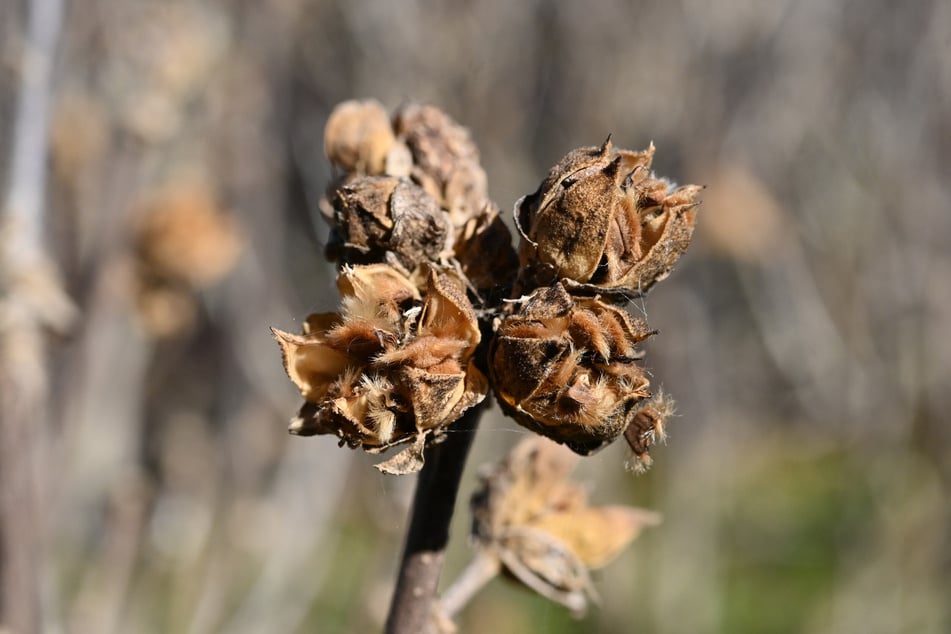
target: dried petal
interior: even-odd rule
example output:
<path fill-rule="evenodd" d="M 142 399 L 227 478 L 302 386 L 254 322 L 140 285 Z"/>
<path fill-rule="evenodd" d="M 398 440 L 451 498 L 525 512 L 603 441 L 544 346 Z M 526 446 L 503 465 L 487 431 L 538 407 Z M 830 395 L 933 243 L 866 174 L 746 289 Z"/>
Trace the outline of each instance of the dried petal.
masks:
<path fill-rule="evenodd" d="M 632 541 L 636 538 L 644 527 L 659 525 L 661 516 L 654 512 L 636 508 L 620 506 L 606 506 L 545 515 L 531 523 L 532 527 L 547 534 L 561 542 L 589 568 L 599 568 L 610 562 Z"/>

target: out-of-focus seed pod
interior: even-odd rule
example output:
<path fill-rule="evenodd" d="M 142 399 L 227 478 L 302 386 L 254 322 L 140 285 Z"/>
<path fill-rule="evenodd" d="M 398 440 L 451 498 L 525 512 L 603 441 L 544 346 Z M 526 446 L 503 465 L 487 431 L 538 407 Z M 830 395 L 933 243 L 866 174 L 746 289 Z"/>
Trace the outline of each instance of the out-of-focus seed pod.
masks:
<path fill-rule="evenodd" d="M 136 278 L 136 302 L 139 316 L 149 334 L 156 337 L 176 336 L 190 330 L 197 315 L 196 293 L 218 282 L 235 267 L 243 245 L 240 227 L 233 215 L 221 208 L 210 191 L 205 188 L 189 185 L 170 188 L 151 197 L 143 203 L 133 236 Z"/>
<path fill-rule="evenodd" d="M 413 162 L 411 177 L 438 199 L 455 227 L 460 228 L 470 219 L 480 214 L 489 202 L 486 175 L 479 162 L 479 153 L 466 128 L 457 123 L 441 110 L 433 106 L 412 103 L 399 107 L 394 116 L 394 128 L 398 137 L 411 151 Z"/>
<path fill-rule="evenodd" d="M 596 596 L 589 571 L 604 566 L 617 556 L 644 528 L 657 525 L 661 520 L 658 514 L 644 509 L 620 506 L 593 507 L 588 504 L 585 488 L 567 478 L 579 459 L 572 452 L 543 438 L 532 436 L 520 441 L 503 460 L 479 469 L 480 482 L 471 499 L 472 533 L 476 547 L 497 559 L 513 577 L 542 595 L 580 614 L 586 609 L 589 599 Z"/>
<path fill-rule="evenodd" d="M 668 274 L 689 244 L 695 221 L 698 186 L 690 185 L 676 188 L 667 181 L 654 176 L 650 170 L 654 147 L 641 152 L 614 149 L 608 139 L 602 146 L 576 149 L 569 153 L 553 168 L 535 193 L 520 199 L 515 208 L 516 223 L 522 233 L 519 251 L 521 266 L 520 288 L 533 288 L 564 278 L 589 291 L 605 293 L 641 294 Z"/>
<path fill-rule="evenodd" d="M 534 292 L 515 314 L 503 318 L 492 343 L 489 365 L 495 391 L 504 411 L 525 427 L 565 444 L 578 453 L 590 454 L 617 438 L 628 426 L 639 402 L 650 396 L 648 378 L 636 362 L 641 356 L 634 346 L 653 334 L 642 322 L 631 319 L 627 313 L 594 297 L 572 297 L 560 283 Z"/>
<path fill-rule="evenodd" d="M 482 401 L 488 389 L 486 379 L 471 360 L 481 337 L 475 314 L 458 279 L 450 272 L 430 268 L 422 281 L 413 281 L 386 264 L 345 268 L 337 280 L 344 304 L 341 313 L 309 315 L 302 336 L 273 329 L 282 350 L 286 371 L 306 401 L 297 418 L 292 422 L 290 432 L 301 435 L 334 434 L 350 446 L 376 454 L 398 444 L 412 443 L 412 447 L 377 467 L 389 473 L 408 473 L 421 469 L 426 438 L 440 434 L 468 408 Z"/>
<path fill-rule="evenodd" d="M 392 258 L 410 272 L 424 262 L 437 262 L 450 254 L 453 230 L 437 201 L 424 190 L 407 179 L 391 177 L 354 177 L 337 189 L 331 201 L 334 210 L 333 229 L 327 247 L 328 258 L 342 264 L 363 264 L 385 262 Z"/>
<path fill-rule="evenodd" d="M 332 112 L 325 127 L 324 141 L 326 154 L 330 161 L 348 173 L 369 174 L 373 175 L 384 174 L 388 155 L 396 142 L 388 114 L 383 106 L 375 100 L 350 100 L 338 104 Z"/>

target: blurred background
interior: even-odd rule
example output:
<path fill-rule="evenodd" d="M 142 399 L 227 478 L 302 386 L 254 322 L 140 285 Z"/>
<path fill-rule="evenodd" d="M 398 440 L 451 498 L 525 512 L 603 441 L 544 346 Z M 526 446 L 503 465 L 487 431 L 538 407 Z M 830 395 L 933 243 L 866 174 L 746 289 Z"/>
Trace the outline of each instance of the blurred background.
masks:
<path fill-rule="evenodd" d="M 707 185 L 694 244 L 672 276 L 633 308 L 662 333 L 647 346 L 653 380 L 679 403 L 668 445 L 654 451 L 655 466 L 643 477 L 625 472 L 622 442 L 585 461 L 578 472 L 596 503 L 648 506 L 665 517 L 595 578 L 602 603 L 581 620 L 510 582 L 495 580 L 470 604 L 459 621 L 461 632 L 856 633 L 941 633 L 951 631 L 951 199 L 951 3 L 825 0 L 636 2 L 301 0 L 83 0 L 56 10 L 59 0 L 6 0 L 0 6 L 0 189 L 6 202 L 0 307 L 4 436 L 1 456 L 5 597 L 42 589 L 37 631 L 79 633 L 142 632 L 373 632 L 382 627 L 402 545 L 414 479 L 379 475 L 373 457 L 337 448 L 333 438 L 289 438 L 284 428 L 300 403 L 267 326 L 296 330 L 307 313 L 336 305 L 331 267 L 321 257 L 326 231 L 315 206 L 329 175 L 321 131 L 332 106 L 351 97 L 375 97 L 391 108 L 409 99 L 434 103 L 469 128 L 480 147 L 493 198 L 506 211 L 571 147 L 600 144 L 609 132 L 620 147 L 658 146 L 654 168 L 673 179 Z M 467 501 L 478 465 L 498 458 L 527 432 L 494 412 L 483 422 L 464 478 L 444 581 L 451 580 L 469 558 Z M 48 126 L 29 122 L 22 100 L 35 92 L 48 95 Z M 39 258 L 20 257 L 41 244 L 74 308 L 63 302 Z M 16 194 L 32 183 L 33 219 L 20 222 Z M 45 55 L 52 63 L 48 81 L 32 82 Z M 36 333 L 57 325 L 44 346 Z M 41 170 L 32 182 L 23 162 Z"/>

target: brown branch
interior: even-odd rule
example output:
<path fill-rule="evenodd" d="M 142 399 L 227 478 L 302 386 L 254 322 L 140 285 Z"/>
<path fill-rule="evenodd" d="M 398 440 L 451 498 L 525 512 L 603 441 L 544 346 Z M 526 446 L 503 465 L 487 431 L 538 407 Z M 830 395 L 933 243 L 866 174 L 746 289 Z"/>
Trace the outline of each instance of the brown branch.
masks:
<path fill-rule="evenodd" d="M 386 624 L 386 634 L 422 634 L 432 631 L 436 593 L 449 535 L 449 527 L 464 466 L 483 408 L 478 406 L 467 411 L 460 420 L 451 426 L 445 441 L 426 450 L 424 467 L 420 473 L 412 509 L 412 517 L 402 561 Z"/>

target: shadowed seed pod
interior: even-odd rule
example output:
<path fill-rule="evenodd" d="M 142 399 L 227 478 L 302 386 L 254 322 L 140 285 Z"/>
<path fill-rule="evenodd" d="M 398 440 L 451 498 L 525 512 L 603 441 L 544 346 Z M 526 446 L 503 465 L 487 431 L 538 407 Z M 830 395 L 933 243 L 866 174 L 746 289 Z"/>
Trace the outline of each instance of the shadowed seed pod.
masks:
<path fill-rule="evenodd" d="M 602 146 L 576 149 L 569 153 L 553 168 L 535 193 L 522 198 L 515 206 L 515 219 L 522 236 L 519 253 L 522 268 L 518 290 L 528 290 L 564 278 L 582 289 L 596 293 L 641 294 L 668 274 L 689 244 L 694 225 L 699 186 L 674 187 L 666 180 L 655 177 L 650 170 L 654 147 L 641 152 L 613 149 L 609 138 Z"/>
<path fill-rule="evenodd" d="M 653 334 L 643 323 L 632 319 L 626 312 L 595 297 L 572 297 L 561 283 L 535 291 L 515 313 L 502 319 L 492 343 L 489 365 L 495 391 L 503 410 L 523 426 L 564 444 L 583 456 L 592 453 L 618 437 L 630 424 L 640 402 L 651 395 L 646 374 L 635 362 L 642 356 L 634 347 Z"/>
<path fill-rule="evenodd" d="M 375 454 L 405 442 L 413 446 L 378 466 L 384 472 L 400 474 L 419 470 L 423 463 L 423 450 L 427 437 L 438 436 L 467 409 L 483 400 L 488 388 L 486 380 L 471 360 L 481 337 L 475 315 L 459 280 L 450 272 L 427 268 L 424 281 L 413 281 L 386 264 L 343 268 L 337 282 L 343 301 L 342 312 L 308 316 L 302 336 L 272 329 L 282 351 L 286 371 L 306 401 L 289 430 L 298 435 L 333 434 L 349 445 Z"/>
<path fill-rule="evenodd" d="M 478 215 L 468 220 L 459 232 L 455 242 L 454 255 L 464 273 L 486 306 L 498 306 L 502 299 L 509 296 L 518 271 L 518 257 L 512 245 L 511 234 L 501 217 L 498 208 L 490 204 Z"/>
<path fill-rule="evenodd" d="M 488 203 L 487 177 L 479 162 L 479 153 L 466 128 L 462 127 L 440 109 L 433 106 L 411 103 L 398 108 L 394 116 L 394 129 L 399 139 L 408 147 L 412 157 L 411 177 L 439 200 L 443 208 L 447 211 L 454 226 L 460 228 L 470 219 L 481 213 Z"/>
<path fill-rule="evenodd" d="M 438 262 L 450 253 L 453 230 L 436 200 L 424 190 L 407 179 L 386 176 L 358 177 L 350 179 L 337 190 L 331 200 L 334 212 L 333 228 L 327 247 L 327 257 L 342 264 L 363 264 L 385 262 L 393 260 L 410 272 L 424 262 Z"/>

